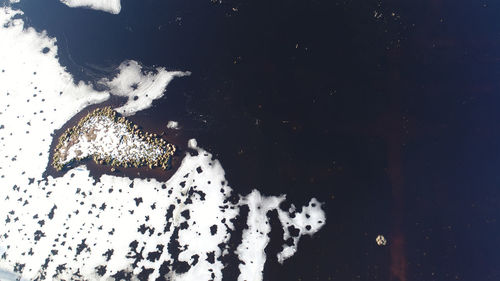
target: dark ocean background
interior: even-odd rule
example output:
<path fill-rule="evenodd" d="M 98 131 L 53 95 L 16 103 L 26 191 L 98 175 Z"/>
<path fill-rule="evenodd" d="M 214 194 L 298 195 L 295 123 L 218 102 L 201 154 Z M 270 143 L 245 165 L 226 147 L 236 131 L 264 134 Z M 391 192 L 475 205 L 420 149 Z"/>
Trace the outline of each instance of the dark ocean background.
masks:
<path fill-rule="evenodd" d="M 453 1 L 437 0 L 405 1 L 261 0 L 212 2 L 208 0 L 123 0 L 121 13 L 116 15 L 85 9 L 71 9 L 55 0 L 25 1 L 14 5 L 25 11 L 26 24 L 58 38 L 60 61 L 77 80 L 94 81 L 106 76 L 124 60 L 133 59 L 147 66 L 163 66 L 171 70 L 189 70 L 192 76 L 173 79 L 164 98 L 155 102 L 152 108 L 138 113 L 130 119 L 149 130 L 161 130 L 169 120 L 177 120 L 182 127 L 179 139 L 197 138 L 199 145 L 212 153 L 221 161 L 230 184 L 237 193 L 246 194 L 255 188 L 268 195 L 287 194 L 290 202 L 303 206 L 313 196 L 326 203 L 327 223 L 315 236 L 302 238 L 296 255 L 280 266 L 274 257 L 281 244 L 279 226 L 272 229 L 264 275 L 266 281 L 293 280 L 375 280 L 415 281 L 444 280 L 500 280 L 500 127 L 500 3 L 493 1 Z M 388 246 L 378 247 L 374 240 L 381 233 L 388 239 Z M 225 280 L 236 280 L 238 273 L 235 266 L 225 274 Z"/>

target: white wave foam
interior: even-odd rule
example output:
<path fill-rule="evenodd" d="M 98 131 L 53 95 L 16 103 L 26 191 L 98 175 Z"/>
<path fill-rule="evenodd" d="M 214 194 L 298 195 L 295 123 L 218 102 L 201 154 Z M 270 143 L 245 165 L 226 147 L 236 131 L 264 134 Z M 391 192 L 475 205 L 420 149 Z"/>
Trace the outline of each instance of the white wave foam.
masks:
<path fill-rule="evenodd" d="M 66 5 L 73 8 L 78 7 L 83 7 L 91 9 L 98 10 L 114 14 L 119 14 L 121 10 L 121 5 L 120 0 L 61 0 L 59 1 Z"/>
<path fill-rule="evenodd" d="M 26 279 L 53 279 L 104 280 L 119 275 L 146 276 L 153 281 L 163 273 L 174 280 L 222 280 L 223 265 L 220 259 L 234 251 L 242 262 L 239 280 L 262 280 L 262 271 L 266 258 L 264 250 L 269 241 L 268 234 L 270 230 L 267 210 L 276 210 L 284 229 L 285 240 L 291 236 L 286 227 L 292 225 L 299 230 L 299 236 L 293 236 L 293 246 L 284 245 L 280 261 L 295 254 L 300 235 L 316 233 L 325 222 L 321 204 L 314 199 L 298 213 L 294 207 L 286 212 L 278 207 L 286 196 L 264 196 L 255 191 L 234 203 L 230 199 L 233 190 L 228 186 L 222 166 L 211 154 L 199 147 L 195 139 L 188 141 L 188 146 L 198 152 L 196 156 L 187 154 L 176 172 L 168 182 L 159 182 L 154 179 L 133 179 L 103 174 L 96 182 L 83 165 L 58 178 L 43 178 L 54 130 L 62 127 L 69 119 L 88 105 L 103 102 L 109 98 L 109 93 L 95 91 L 85 83 L 75 84 L 71 76 L 58 62 L 56 40 L 30 28 L 23 30 L 23 20 L 10 18 L 21 12 L 5 7 L 0 9 L 0 112 L 0 218 L 0 272 L 6 276 L 22 275 Z M 248 205 L 247 230 L 236 229 L 231 220 L 239 216 L 242 205 Z M 243 242 L 233 250 L 228 243 L 233 231 L 243 231 Z M 126 83 L 119 78 L 114 83 L 117 90 Z M 132 106 L 134 112 L 144 107 Z M 136 73 L 127 77 L 138 78 Z M 125 65 L 125 73 L 130 70 Z"/>

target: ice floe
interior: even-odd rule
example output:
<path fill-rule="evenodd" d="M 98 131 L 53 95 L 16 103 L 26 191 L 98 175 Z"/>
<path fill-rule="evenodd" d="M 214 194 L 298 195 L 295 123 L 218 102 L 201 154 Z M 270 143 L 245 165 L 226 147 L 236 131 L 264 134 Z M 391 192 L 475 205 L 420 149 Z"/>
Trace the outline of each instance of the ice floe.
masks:
<path fill-rule="evenodd" d="M 165 89 L 172 79 L 176 77 L 180 77 L 190 75 L 190 72 L 172 71 L 167 71 L 164 67 L 159 67 L 153 70 L 146 70 L 136 61 L 130 60 L 122 63 L 118 68 L 119 72 L 117 76 L 112 79 L 104 79 L 100 82 L 110 88 L 110 92 L 114 95 L 126 97 L 128 98 L 127 104 L 115 109 L 115 110 L 125 116 L 129 116 L 134 114 L 138 111 L 146 109 L 152 106 L 153 101 L 160 98 L 164 95 Z"/>
<path fill-rule="evenodd" d="M 169 129 L 179 129 L 179 125 L 177 121 L 169 121 L 166 126 Z"/>
<path fill-rule="evenodd" d="M 75 279 L 80 280 L 117 280 L 124 279 L 156 280 L 159 276 L 169 280 L 222 280 L 225 256 L 236 255 L 241 262 L 239 280 L 263 280 L 262 272 L 266 259 L 264 250 L 269 241 L 270 224 L 267 211 L 276 211 L 283 228 L 285 241 L 292 239 L 292 243 L 286 243 L 278 257 L 281 262 L 296 253 L 300 235 L 312 235 L 325 224 L 325 216 L 320 202 L 313 198 L 308 205 L 298 208 L 293 205 L 287 211 L 280 207 L 287 196 L 266 196 L 256 190 L 247 195 L 237 195 L 227 182 L 222 164 L 198 145 L 195 139 L 190 140 L 187 145 L 197 153 L 187 153 L 175 174 L 166 183 L 151 179 L 129 178 L 106 174 L 95 180 L 84 165 L 68 170 L 62 177 L 43 176 L 49 160 L 49 150 L 55 131 L 88 105 L 104 102 L 111 95 L 107 92 L 98 92 L 86 83 L 75 84 L 71 76 L 58 62 L 56 39 L 29 28 L 23 30 L 23 20 L 11 18 L 21 12 L 4 6 L 0 12 L 0 131 L 0 275 L 6 278 L 21 276 L 27 280 Z M 159 98 L 173 76 L 159 70 L 155 73 L 142 73 L 138 63 L 130 61 L 123 64 L 119 75 L 107 82 L 111 93 L 131 97 L 128 79 L 133 80 L 146 103 L 130 103 L 121 109 L 124 113 L 132 113 L 148 107 L 155 98 Z M 235 233 L 242 233 L 241 245 L 233 246 L 228 242 Z M 233 223 L 235 219 L 244 220 L 248 229 L 238 229 Z"/>
<path fill-rule="evenodd" d="M 114 14 L 119 14 L 121 10 L 121 5 L 120 0 L 61 0 L 59 1 L 66 5 L 73 8 L 78 7 L 82 7 L 91 9 L 98 10 Z"/>

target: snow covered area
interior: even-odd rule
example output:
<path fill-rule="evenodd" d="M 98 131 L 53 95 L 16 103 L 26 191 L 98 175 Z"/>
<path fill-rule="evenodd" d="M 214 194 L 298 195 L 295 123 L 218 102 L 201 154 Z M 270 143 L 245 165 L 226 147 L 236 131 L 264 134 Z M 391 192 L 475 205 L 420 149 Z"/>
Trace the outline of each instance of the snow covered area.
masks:
<path fill-rule="evenodd" d="M 129 116 L 134 114 L 138 111 L 146 109 L 152 106 L 153 101 L 160 98 L 164 95 L 165 89 L 172 79 L 176 77 L 190 76 L 190 72 L 172 71 L 168 71 L 161 67 L 156 68 L 154 71 L 148 71 L 142 68 L 138 62 L 131 60 L 122 63 L 118 68 L 119 74 L 111 80 L 105 78 L 100 82 L 110 88 L 110 92 L 114 95 L 128 97 L 127 103 L 121 107 L 115 109 L 116 111 L 125 116 Z"/>
<path fill-rule="evenodd" d="M 103 102 L 109 98 L 109 92 L 97 92 L 85 83 L 75 84 L 71 76 L 58 62 L 56 39 L 29 28 L 24 30 L 22 20 L 11 18 L 20 12 L 4 6 L 0 11 L 0 134 L 0 278 L 20 276 L 27 280 L 118 280 L 125 279 L 156 280 L 159 276 L 169 280 L 222 280 L 223 258 L 235 253 L 241 262 L 239 280 L 263 280 L 262 272 L 266 259 L 264 250 L 269 241 L 270 226 L 267 211 L 276 210 L 283 228 L 285 241 L 292 236 L 293 243 L 284 245 L 278 257 L 281 262 L 296 253 L 301 235 L 314 235 L 325 223 L 325 216 L 320 203 L 314 199 L 301 208 L 281 209 L 280 204 L 286 200 L 286 196 L 264 196 L 257 189 L 248 195 L 236 195 L 225 178 L 225 172 L 220 162 L 191 139 L 188 144 L 197 154 L 186 154 L 176 173 L 166 183 L 155 180 L 103 175 L 96 181 L 85 166 L 74 167 L 61 177 L 42 176 L 49 161 L 49 152 L 54 130 L 59 129 L 73 116 L 89 105 Z M 128 86 L 120 76 L 110 81 L 110 91 L 115 94 Z M 242 243 L 235 248 L 228 241 L 234 233 L 242 233 Z M 90 145 L 106 146 L 96 137 L 86 148 L 82 146 L 82 153 L 91 153 Z M 158 77 L 159 73 L 139 76 L 162 81 L 163 92 L 167 78 Z M 131 113 L 146 107 L 132 103 L 123 111 Z M 247 229 L 237 229 L 232 219 L 246 220 Z M 141 90 L 144 94 L 155 91 L 156 87 Z M 298 234 L 290 235 L 288 228 L 298 229 Z M 248 214 L 241 211 L 248 207 Z M 109 133 L 120 135 L 119 131 Z"/>
<path fill-rule="evenodd" d="M 91 9 L 98 10 L 114 14 L 119 14 L 121 10 L 121 5 L 120 0 L 59 0 L 63 3 L 68 6 L 73 8 L 78 7 L 83 7 Z"/>

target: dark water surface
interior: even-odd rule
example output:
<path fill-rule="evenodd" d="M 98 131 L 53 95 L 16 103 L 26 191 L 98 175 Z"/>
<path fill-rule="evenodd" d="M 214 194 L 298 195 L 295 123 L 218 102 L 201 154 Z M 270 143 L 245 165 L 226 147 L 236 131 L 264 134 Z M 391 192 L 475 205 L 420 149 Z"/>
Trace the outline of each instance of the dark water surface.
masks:
<path fill-rule="evenodd" d="M 297 254 L 280 266 L 271 253 L 265 268 L 264 280 L 500 280 L 500 227 L 498 222 L 500 197 L 500 113 L 500 4 L 492 1 L 363 1 L 260 0 L 213 3 L 208 0 L 122 1 L 122 12 L 117 15 L 82 9 L 70 9 L 54 0 L 21 2 L 29 25 L 58 38 L 60 60 L 77 79 L 95 81 L 127 59 L 134 59 L 148 66 L 164 66 L 169 69 L 193 71 L 191 77 L 177 78 L 168 86 L 166 97 L 130 119 L 148 129 L 161 131 L 169 119 L 178 121 L 182 127 L 179 139 L 195 138 L 221 161 L 231 186 L 242 195 L 256 188 L 269 195 L 287 193 L 290 202 L 301 205 L 314 196 L 324 203 L 328 223 L 313 237 L 302 237 Z M 276 252 L 280 234 L 274 227 L 268 253 Z M 387 236 L 388 246 L 380 247 L 374 242 L 378 233 Z"/>

